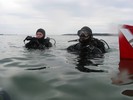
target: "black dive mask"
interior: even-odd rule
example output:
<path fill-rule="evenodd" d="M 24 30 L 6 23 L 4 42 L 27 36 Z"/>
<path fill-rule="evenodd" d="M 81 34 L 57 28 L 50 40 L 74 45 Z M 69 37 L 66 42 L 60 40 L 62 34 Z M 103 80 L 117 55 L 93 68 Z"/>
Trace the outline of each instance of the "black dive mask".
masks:
<path fill-rule="evenodd" d="M 81 30 L 80 32 L 79 30 L 78 36 L 81 37 L 88 37 L 89 35 L 87 31 L 83 30 Z"/>
<path fill-rule="evenodd" d="M 80 30 L 78 33 L 78 35 L 80 39 L 80 41 L 82 41 L 86 40 L 90 38 L 90 34 L 85 30 Z"/>

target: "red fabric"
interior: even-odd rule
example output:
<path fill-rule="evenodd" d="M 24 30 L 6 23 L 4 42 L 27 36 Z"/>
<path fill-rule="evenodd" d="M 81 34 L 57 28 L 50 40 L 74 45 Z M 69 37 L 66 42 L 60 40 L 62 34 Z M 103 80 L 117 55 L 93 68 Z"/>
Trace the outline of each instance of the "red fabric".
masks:
<path fill-rule="evenodd" d="M 133 59 L 133 48 L 130 44 L 125 37 L 122 32 L 119 32 L 119 43 L 120 55 L 120 59 Z M 123 28 L 124 28 L 128 29 L 133 35 L 133 26 L 129 25 L 123 25 L 122 29 Z"/>

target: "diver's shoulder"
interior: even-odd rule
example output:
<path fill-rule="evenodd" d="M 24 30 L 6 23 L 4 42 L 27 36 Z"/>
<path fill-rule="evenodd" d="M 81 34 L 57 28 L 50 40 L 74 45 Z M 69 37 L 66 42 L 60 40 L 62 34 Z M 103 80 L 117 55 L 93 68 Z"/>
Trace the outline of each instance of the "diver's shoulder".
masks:
<path fill-rule="evenodd" d="M 69 51 L 73 52 L 79 50 L 80 44 L 81 43 L 78 43 L 71 45 L 68 47 L 67 46 L 67 51 Z"/>

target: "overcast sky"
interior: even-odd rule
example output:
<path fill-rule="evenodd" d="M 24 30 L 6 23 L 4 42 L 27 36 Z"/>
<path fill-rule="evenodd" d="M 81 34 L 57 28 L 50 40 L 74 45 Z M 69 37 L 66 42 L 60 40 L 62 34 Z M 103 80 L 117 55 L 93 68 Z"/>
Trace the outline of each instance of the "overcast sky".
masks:
<path fill-rule="evenodd" d="M 35 34 L 36 30 L 39 28 L 43 28 L 45 29 L 47 34 L 59 34 L 72 33 L 76 33 L 80 28 L 84 26 L 88 26 L 92 29 L 94 33 L 97 32 L 97 33 L 106 32 L 110 32 L 112 33 L 117 32 L 116 29 L 118 25 L 124 24 L 128 24 L 132 25 L 133 23 L 133 0 L 0 0 L 0 34 Z"/>

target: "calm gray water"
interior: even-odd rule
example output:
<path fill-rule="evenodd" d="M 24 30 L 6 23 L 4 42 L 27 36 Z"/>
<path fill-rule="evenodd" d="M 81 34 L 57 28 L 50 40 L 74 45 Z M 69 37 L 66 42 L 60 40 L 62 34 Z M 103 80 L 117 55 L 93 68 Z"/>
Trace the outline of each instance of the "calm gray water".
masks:
<path fill-rule="evenodd" d="M 118 36 L 102 36 L 104 37 L 97 36 L 97 38 L 105 40 L 109 44 L 111 48 L 109 52 L 104 55 L 104 58 L 97 60 L 98 59 L 92 60 L 95 63 L 101 63 L 97 66 L 91 65 L 87 65 L 84 67 L 97 70 L 101 69 L 107 72 L 81 72 L 80 70 L 76 69 L 78 61 L 77 56 L 69 53 L 65 49 L 70 45 L 75 43 L 73 42 L 69 43 L 68 40 L 75 39 L 79 38 L 76 36 L 49 36 L 56 40 L 56 46 L 55 46 L 48 50 L 43 51 L 35 50 L 30 51 L 26 50 L 23 46 L 24 46 L 23 39 L 27 36 L 21 35 L 1 35 L 0 38 L 0 88 L 2 88 L 9 93 L 13 100 L 131 100 L 133 97 L 123 95 L 122 92 L 127 89 L 133 89 L 132 84 L 126 85 L 118 85 L 112 84 L 111 78 L 115 76 L 118 72 L 119 63 L 119 59 Z M 51 40 L 52 44 L 55 42 Z"/>

